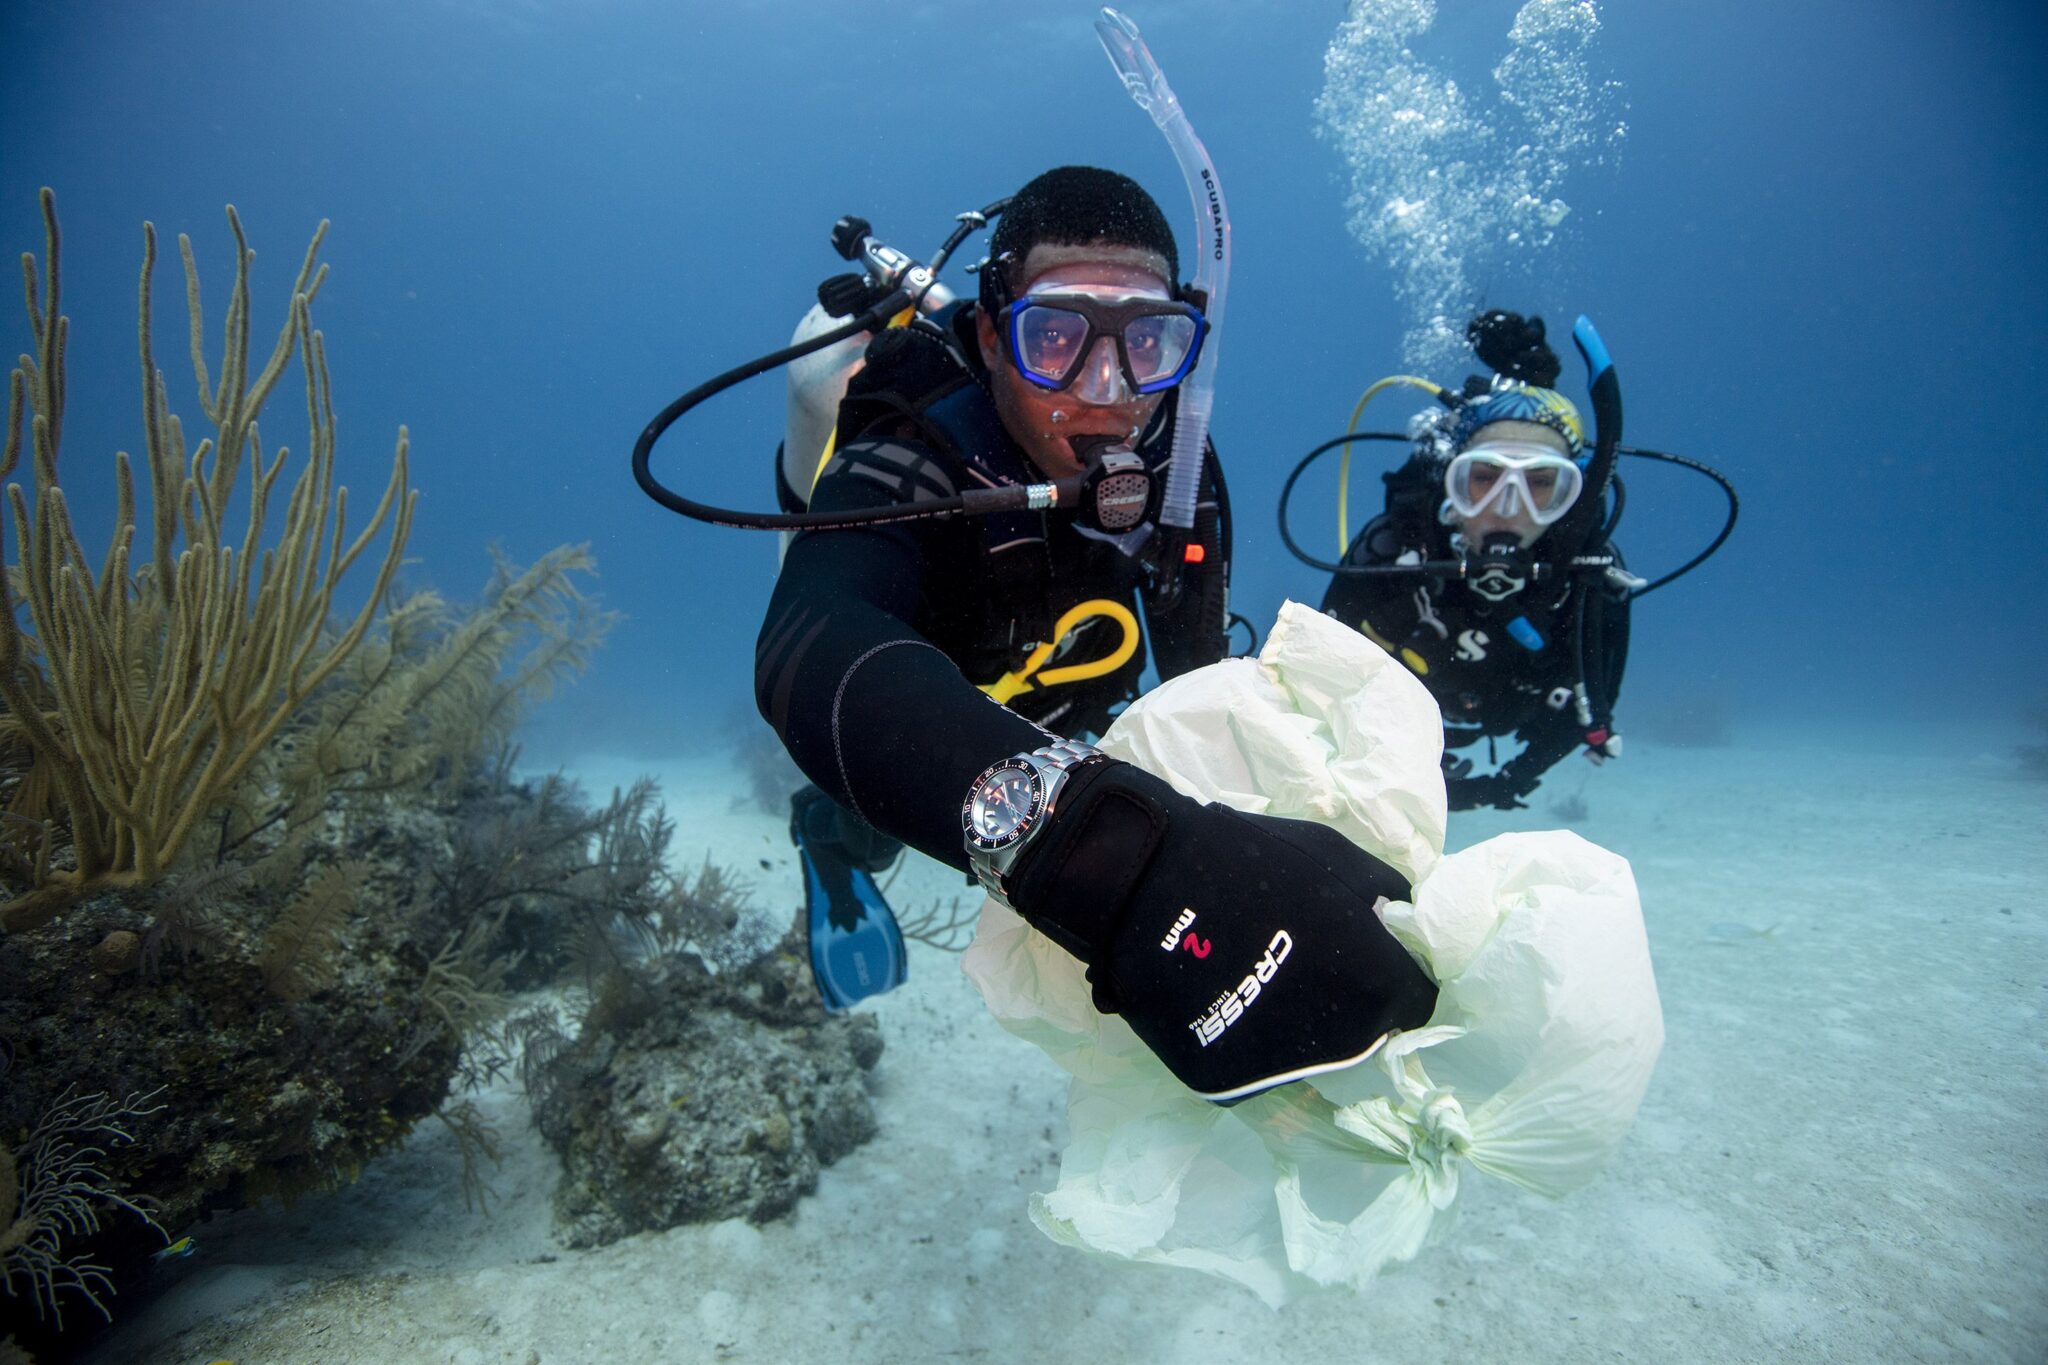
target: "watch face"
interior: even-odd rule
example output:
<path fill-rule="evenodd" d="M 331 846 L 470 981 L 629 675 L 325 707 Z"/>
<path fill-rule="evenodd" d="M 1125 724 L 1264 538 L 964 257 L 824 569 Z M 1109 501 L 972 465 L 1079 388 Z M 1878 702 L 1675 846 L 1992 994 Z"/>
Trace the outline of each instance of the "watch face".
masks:
<path fill-rule="evenodd" d="M 969 797 L 966 814 L 967 832 L 976 843 L 987 848 L 1000 847 L 1019 836 L 1039 809 L 1042 798 L 1041 779 L 1035 770 L 1019 764 L 1007 763 L 993 769 L 978 782 Z"/>

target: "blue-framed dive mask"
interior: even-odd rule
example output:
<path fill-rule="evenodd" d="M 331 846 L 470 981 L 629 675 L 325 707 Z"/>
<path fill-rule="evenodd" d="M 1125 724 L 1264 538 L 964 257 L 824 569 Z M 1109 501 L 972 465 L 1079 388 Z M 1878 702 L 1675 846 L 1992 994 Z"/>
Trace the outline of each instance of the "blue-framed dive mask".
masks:
<path fill-rule="evenodd" d="M 1072 391 L 1077 400 L 1094 405 L 1111 405 L 1172 388 L 1185 380 L 1196 365 L 1209 324 L 1199 309 L 1186 302 L 1143 294 L 1058 291 L 1028 294 L 1005 307 L 997 320 L 1013 365 L 1026 380 L 1049 391 Z"/>

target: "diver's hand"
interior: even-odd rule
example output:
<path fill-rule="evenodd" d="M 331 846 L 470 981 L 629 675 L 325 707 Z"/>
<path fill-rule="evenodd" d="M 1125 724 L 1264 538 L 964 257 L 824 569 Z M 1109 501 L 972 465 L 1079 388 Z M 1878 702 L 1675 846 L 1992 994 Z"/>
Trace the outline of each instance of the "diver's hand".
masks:
<path fill-rule="evenodd" d="M 1437 987 L 1382 924 L 1374 908 L 1380 898 L 1407 900 L 1412 888 L 1398 872 L 1319 823 L 1239 813 L 1221 804 L 1202 805 L 1132 764 L 1102 760 L 1075 769 L 1053 817 L 1009 878 L 1010 901 L 1028 921 L 1087 963 L 1098 1009 L 1119 1014 L 1186 1086 L 1210 1099 L 1228 1099 L 1362 1058 L 1392 1030 L 1420 1028 L 1433 1014 Z"/>
<path fill-rule="evenodd" d="M 1446 784 L 1448 807 L 1453 810 L 1464 810 L 1487 807 L 1503 810 L 1527 809 L 1527 803 L 1520 799 L 1528 794 L 1528 790 L 1502 774 L 1496 773 L 1482 776 L 1449 779 Z"/>

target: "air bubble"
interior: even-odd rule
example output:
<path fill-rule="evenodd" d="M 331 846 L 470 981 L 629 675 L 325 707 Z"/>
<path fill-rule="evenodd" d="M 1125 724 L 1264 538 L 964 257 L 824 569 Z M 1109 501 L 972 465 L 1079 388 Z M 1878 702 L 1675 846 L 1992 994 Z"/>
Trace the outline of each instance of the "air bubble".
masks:
<path fill-rule="evenodd" d="M 1475 280 L 1551 247 L 1571 208 L 1558 192 L 1571 173 L 1618 147 L 1627 130 L 1609 106 L 1617 97 L 1617 83 L 1593 79 L 1588 52 L 1600 26 L 1594 0 L 1526 0 L 1507 34 L 1510 49 L 1491 72 L 1494 87 L 1484 112 L 1459 86 L 1416 56 L 1410 45 L 1437 17 L 1434 0 L 1356 0 L 1325 55 L 1325 86 L 1315 105 L 1319 132 L 1337 148 L 1348 168 L 1347 226 L 1356 239 L 1395 272 L 1397 301 L 1408 321 L 1401 360 L 1420 374 L 1452 374 L 1469 365 L 1462 324 L 1480 304 Z"/>

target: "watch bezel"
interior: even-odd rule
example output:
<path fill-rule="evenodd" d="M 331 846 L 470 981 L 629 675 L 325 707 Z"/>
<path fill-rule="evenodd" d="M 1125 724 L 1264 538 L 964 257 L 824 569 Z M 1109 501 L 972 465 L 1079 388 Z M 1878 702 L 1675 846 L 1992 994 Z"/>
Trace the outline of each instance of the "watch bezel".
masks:
<path fill-rule="evenodd" d="M 1011 757 L 991 766 L 974 782 L 962 811 L 963 830 L 969 847 L 982 852 L 995 852 L 1014 845 L 1030 832 L 1044 812 L 1046 801 L 1044 771 L 1037 766 Z M 1001 835 L 985 835 L 978 825 L 977 812 L 981 809 L 980 794 L 1003 770 L 1013 768 L 1021 772 L 1027 777 L 1030 794 L 1029 808 L 1012 829 Z"/>

